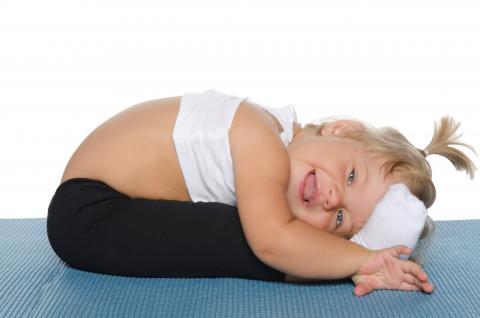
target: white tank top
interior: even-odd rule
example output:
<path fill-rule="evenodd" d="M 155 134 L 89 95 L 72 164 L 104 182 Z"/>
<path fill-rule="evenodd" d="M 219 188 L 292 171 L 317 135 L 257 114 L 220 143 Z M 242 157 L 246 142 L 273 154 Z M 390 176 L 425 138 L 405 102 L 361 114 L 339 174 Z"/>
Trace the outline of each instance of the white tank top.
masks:
<path fill-rule="evenodd" d="M 229 130 L 239 104 L 246 99 L 251 100 L 247 97 L 239 97 L 223 93 L 213 89 L 210 89 L 202 93 L 187 93 L 182 96 L 173 132 L 173 140 L 180 165 L 189 194 L 193 202 L 219 202 L 236 206 L 236 199 L 234 183 L 234 174 L 229 142 Z M 284 129 L 280 137 L 286 147 L 291 142 L 293 137 L 293 124 L 297 119 L 294 105 L 290 104 L 280 108 L 270 108 L 256 103 L 275 117 Z"/>

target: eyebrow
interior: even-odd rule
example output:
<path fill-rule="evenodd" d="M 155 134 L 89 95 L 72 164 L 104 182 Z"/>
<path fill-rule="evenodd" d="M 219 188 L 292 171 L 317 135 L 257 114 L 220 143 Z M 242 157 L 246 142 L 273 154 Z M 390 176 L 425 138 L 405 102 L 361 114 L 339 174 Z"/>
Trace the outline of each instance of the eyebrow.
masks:
<path fill-rule="evenodd" d="M 369 171 L 368 166 L 365 161 L 364 164 L 364 172 L 363 181 L 363 185 L 364 187 L 367 183 L 367 182 L 369 175 Z"/>
<path fill-rule="evenodd" d="M 362 186 L 365 187 L 367 183 L 369 176 L 369 171 L 367 163 L 364 160 L 363 163 L 363 178 Z M 347 236 L 351 235 L 352 237 L 354 234 L 350 232 L 352 232 L 355 225 L 352 221 L 349 222 L 352 222 L 350 227 L 347 233 L 346 234 Z M 337 232 L 334 230 L 336 230 L 335 225 L 336 227 L 336 222 L 332 222 L 334 223 L 333 228 L 333 232 Z M 337 220 L 336 219 L 336 213 L 334 213 L 334 215 L 333 219 Z"/>
<path fill-rule="evenodd" d="M 363 173 L 361 186 L 362 185 L 364 189 L 366 185 L 369 177 L 369 172 L 368 165 L 365 160 L 364 162 L 363 160 Z M 353 237 L 354 234 L 352 233 L 355 226 L 355 224 L 351 219 L 352 218 L 350 214 L 350 220 L 351 225 L 348 230 L 344 235 L 345 239 L 346 238 L 350 236 Z M 336 223 L 334 223 L 333 231 L 336 232 L 335 229 L 336 231 L 335 227 Z M 336 219 L 336 213 L 333 214 L 335 215 L 334 219 Z M 353 213 L 349 210 L 350 212 L 348 213 Z"/>

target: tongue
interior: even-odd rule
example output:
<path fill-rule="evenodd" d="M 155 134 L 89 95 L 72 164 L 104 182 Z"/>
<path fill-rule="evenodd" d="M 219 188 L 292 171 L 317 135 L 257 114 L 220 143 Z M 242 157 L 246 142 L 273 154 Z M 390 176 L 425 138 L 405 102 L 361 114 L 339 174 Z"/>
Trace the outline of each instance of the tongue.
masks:
<path fill-rule="evenodd" d="M 315 175 L 313 174 L 309 174 L 307 177 L 305 184 L 304 193 L 304 200 L 308 200 L 312 197 L 316 190 L 315 179 Z"/>

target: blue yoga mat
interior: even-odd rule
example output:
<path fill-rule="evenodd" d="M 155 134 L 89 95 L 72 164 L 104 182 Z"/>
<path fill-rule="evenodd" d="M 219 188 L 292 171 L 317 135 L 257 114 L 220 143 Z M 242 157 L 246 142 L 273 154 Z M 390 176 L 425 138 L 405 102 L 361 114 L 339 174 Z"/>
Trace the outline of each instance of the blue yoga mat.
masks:
<path fill-rule="evenodd" d="M 143 278 L 125 277 L 99 274 L 82 271 L 71 268 L 58 258 L 49 245 L 46 233 L 46 219 L 0 219 L 0 317 L 195 317 L 445 317 L 480 317 L 480 250 L 479 246 L 480 220 L 440 221 L 431 246 L 426 255 L 425 269 L 436 288 L 433 294 L 410 291 L 377 290 L 363 297 L 356 297 L 353 293 L 353 284 L 349 279 L 320 283 L 298 284 L 230 278 L 188 279 Z"/>

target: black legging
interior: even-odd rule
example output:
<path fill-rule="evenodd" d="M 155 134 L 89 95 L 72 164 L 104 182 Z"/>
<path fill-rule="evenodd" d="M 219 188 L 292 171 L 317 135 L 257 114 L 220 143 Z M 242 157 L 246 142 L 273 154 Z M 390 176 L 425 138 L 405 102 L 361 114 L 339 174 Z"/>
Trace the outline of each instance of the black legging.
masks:
<path fill-rule="evenodd" d="M 76 178 L 67 180 L 59 185 L 49 205 L 47 221 L 47 233 L 50 244 L 56 254 L 69 266 L 82 270 L 105 274 L 140 277 L 233 277 L 273 281 L 284 281 L 285 275 L 261 262 L 252 252 L 244 236 L 236 207 L 216 202 L 195 202 L 131 198 L 101 181 L 85 178 Z"/>

